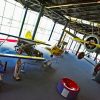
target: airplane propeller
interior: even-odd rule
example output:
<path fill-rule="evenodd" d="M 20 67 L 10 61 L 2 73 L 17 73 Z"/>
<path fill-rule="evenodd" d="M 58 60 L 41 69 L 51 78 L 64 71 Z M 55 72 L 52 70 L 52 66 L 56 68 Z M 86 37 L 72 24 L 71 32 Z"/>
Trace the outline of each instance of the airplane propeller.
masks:
<path fill-rule="evenodd" d="M 76 41 L 80 43 L 84 44 L 85 47 L 87 51 L 92 52 L 100 52 L 100 38 L 96 35 L 93 34 L 86 37 L 85 40 L 81 39 L 70 32 L 66 30 L 63 30 L 68 34 L 70 35 L 74 38 L 72 40 Z"/>
<path fill-rule="evenodd" d="M 73 38 L 72 40 L 82 43 L 84 43 L 96 46 L 98 48 L 100 48 L 100 44 L 97 44 L 93 41 L 89 41 L 83 40 L 79 38 Z"/>

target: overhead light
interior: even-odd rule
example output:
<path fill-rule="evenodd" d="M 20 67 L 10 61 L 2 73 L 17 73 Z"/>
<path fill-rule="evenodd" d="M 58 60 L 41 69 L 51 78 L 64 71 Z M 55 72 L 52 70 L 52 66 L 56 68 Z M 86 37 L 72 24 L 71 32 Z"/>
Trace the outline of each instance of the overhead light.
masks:
<path fill-rule="evenodd" d="M 100 1 L 96 1 L 98 2 L 93 2 L 83 3 L 71 4 L 58 5 L 52 6 L 54 5 L 46 7 L 47 8 L 52 8 L 63 7 L 76 6 L 81 5 L 92 4 L 96 3 L 100 3 Z"/>
<path fill-rule="evenodd" d="M 85 20 L 73 17 L 65 15 L 64 14 L 65 17 L 73 22 L 81 23 L 93 26 L 94 25 L 96 27 L 100 27 L 100 23 L 97 23 Z"/>

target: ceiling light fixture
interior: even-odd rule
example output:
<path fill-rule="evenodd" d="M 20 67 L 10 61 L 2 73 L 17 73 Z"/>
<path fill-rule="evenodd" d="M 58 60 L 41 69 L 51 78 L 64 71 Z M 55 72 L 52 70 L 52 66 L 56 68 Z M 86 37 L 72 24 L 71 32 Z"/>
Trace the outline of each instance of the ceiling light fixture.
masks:
<path fill-rule="evenodd" d="M 90 26 L 94 25 L 96 27 L 100 27 L 100 23 L 97 23 L 85 20 L 73 17 L 65 15 L 64 14 L 65 17 L 73 22 L 80 23 L 82 22 L 83 24 L 92 25 Z"/>

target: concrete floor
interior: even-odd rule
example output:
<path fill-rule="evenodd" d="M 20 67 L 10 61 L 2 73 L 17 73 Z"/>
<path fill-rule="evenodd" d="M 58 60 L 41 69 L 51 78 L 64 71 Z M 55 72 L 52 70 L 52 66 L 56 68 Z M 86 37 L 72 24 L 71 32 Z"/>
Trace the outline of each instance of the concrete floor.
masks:
<path fill-rule="evenodd" d="M 4 61 L 8 60 L 8 65 L 7 72 L 4 77 L 4 83 L 0 85 L 0 100 L 38 100 L 65 100 L 57 91 L 57 84 L 63 77 L 67 77 L 73 80 L 80 86 L 80 91 L 77 100 L 100 100 L 100 84 L 96 83 L 95 81 L 91 80 L 93 69 L 93 65 L 92 65 L 85 60 L 84 59 L 80 60 L 78 60 L 76 56 L 72 54 L 64 54 L 63 58 L 57 58 L 55 62 L 55 60 L 53 60 L 52 68 L 45 70 L 42 68 L 40 64 L 32 65 L 26 65 L 25 68 L 25 73 L 23 73 L 21 74 L 22 78 L 22 80 L 18 82 L 14 80 L 13 81 L 12 75 L 13 77 L 13 71 L 16 60 L 16 59 L 9 58 L 11 59 L 0 58 Z"/>

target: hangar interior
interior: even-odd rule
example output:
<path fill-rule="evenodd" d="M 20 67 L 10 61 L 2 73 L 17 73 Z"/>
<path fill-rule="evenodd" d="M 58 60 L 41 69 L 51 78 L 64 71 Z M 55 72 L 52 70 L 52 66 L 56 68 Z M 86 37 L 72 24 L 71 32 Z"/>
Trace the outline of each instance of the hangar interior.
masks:
<path fill-rule="evenodd" d="M 75 81 L 79 85 L 80 89 L 79 93 L 76 100 L 100 100 L 100 84 L 92 79 L 93 75 L 92 75 L 96 65 L 100 63 L 100 17 L 100 0 L 1 0 L 0 3 L 0 62 L 0 67 L 2 66 L 1 62 L 7 62 L 6 72 L 2 73 L 0 70 L 0 74 L 2 74 L 3 78 L 0 82 L 0 99 L 3 100 L 7 99 L 14 100 L 23 100 L 21 99 L 28 100 L 26 99 L 33 100 L 63 100 L 67 98 L 65 98 L 58 93 L 57 89 L 57 85 L 60 80 L 65 77 L 69 78 Z M 27 58 L 19 56 L 15 56 L 16 52 L 19 53 L 16 49 L 16 45 L 18 46 L 19 39 L 20 40 L 28 41 L 28 43 L 32 43 L 40 54 L 43 53 L 43 56 L 38 56 L 41 58 L 36 58 L 36 62 L 28 59 L 35 59 L 30 57 L 32 55 L 27 55 Z M 18 59 L 22 59 L 21 63 L 25 61 L 24 68 L 24 72 L 20 72 L 21 80 L 19 81 L 14 80 L 13 77 L 14 71 L 18 61 Z M 46 61 L 50 61 L 50 67 L 45 68 L 41 67 L 41 63 L 38 62 L 38 59 L 46 59 Z M 56 46 L 60 50 L 60 54 L 54 52 L 51 48 Z M 82 53 L 84 54 L 81 60 L 78 56 Z M 25 38 L 27 33 L 32 38 Z M 46 49 L 47 46 L 50 49 Z M 25 53 L 25 50 L 21 51 Z M 36 53 L 35 57 L 36 56 L 38 57 Z"/>

